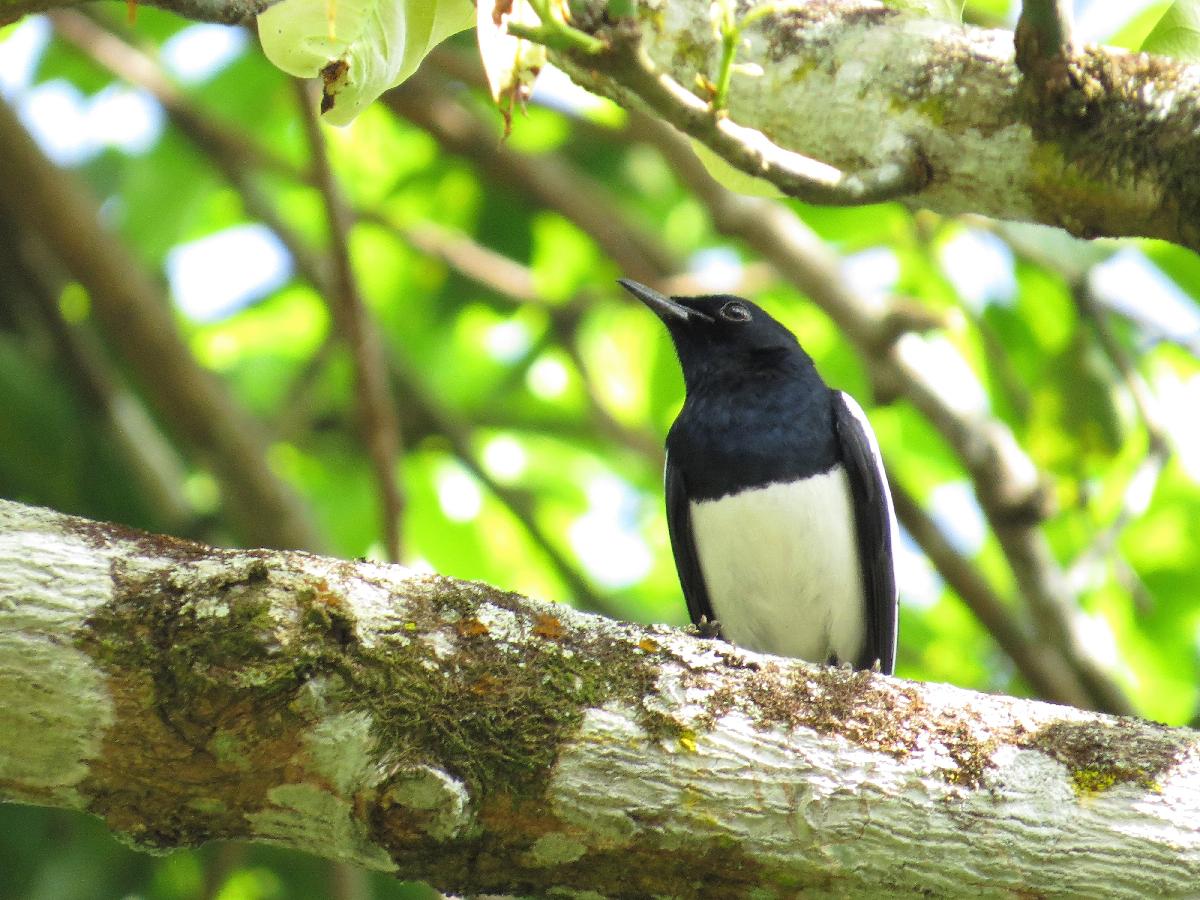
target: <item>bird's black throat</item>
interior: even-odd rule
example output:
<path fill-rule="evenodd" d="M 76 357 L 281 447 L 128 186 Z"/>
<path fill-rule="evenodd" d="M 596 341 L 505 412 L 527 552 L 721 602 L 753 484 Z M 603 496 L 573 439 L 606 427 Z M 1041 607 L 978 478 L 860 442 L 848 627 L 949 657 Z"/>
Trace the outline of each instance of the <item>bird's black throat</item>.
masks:
<path fill-rule="evenodd" d="M 685 403 L 667 438 L 667 449 L 672 461 L 686 473 L 693 500 L 708 500 L 769 484 L 793 481 L 827 471 L 839 461 L 838 449 L 833 433 L 833 393 L 824 383 L 807 356 L 799 356 L 795 347 L 756 354 L 752 365 L 741 359 L 734 365 L 714 365 L 690 378 Z"/>

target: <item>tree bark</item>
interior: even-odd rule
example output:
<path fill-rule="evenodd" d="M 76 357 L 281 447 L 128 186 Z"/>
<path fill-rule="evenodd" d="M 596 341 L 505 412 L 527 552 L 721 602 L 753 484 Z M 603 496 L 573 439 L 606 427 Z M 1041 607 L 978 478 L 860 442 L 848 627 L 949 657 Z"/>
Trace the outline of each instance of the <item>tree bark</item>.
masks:
<path fill-rule="evenodd" d="M 222 838 L 268 841 L 429 882 L 444 891 L 620 897 L 947 896 L 1186 896 L 1200 881 L 1200 735 L 1046 704 L 771 658 L 669 629 L 623 624 L 473 584 L 371 563 L 348 563 L 295 552 L 218 550 L 0 500 L 0 799 L 91 811 L 134 845 L 161 850 Z"/>
<path fill-rule="evenodd" d="M 842 170 L 843 202 L 862 202 L 861 191 L 917 159 L 927 168 L 924 186 L 904 197 L 906 203 L 946 214 L 970 213 L 1060 226 L 1083 237 L 1136 235 L 1161 238 L 1200 250 L 1200 67 L 1165 58 L 1098 47 L 1064 48 L 1053 78 L 1023 76 L 1016 65 L 1013 32 L 962 26 L 925 17 L 871 0 L 812 0 L 757 19 L 740 32 L 735 63 L 762 70 L 758 75 L 734 73 L 719 112 L 700 86 L 718 81 L 724 41 L 711 21 L 709 0 L 641 0 L 630 18 L 607 18 L 607 0 L 592 0 L 576 23 L 608 46 L 596 55 L 558 48 L 550 56 L 579 82 L 626 105 L 637 101 L 740 167 L 766 177 L 788 193 L 818 202 L 839 202 L 820 193 L 835 182 L 823 180 L 812 198 L 796 190 L 785 158 L 800 154 Z M 735 21 L 754 7 L 736 3 Z"/>

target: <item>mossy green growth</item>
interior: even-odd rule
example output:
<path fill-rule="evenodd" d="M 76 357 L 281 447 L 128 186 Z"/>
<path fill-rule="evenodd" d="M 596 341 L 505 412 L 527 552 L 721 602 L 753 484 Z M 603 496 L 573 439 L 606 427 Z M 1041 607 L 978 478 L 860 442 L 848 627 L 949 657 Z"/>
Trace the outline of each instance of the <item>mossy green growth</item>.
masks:
<path fill-rule="evenodd" d="M 313 724 L 330 713 L 363 713 L 370 726 L 377 758 L 399 777 L 424 765 L 461 779 L 473 801 L 484 805 L 497 796 L 536 807 L 562 743 L 578 729 L 587 710 L 615 700 L 641 710 L 641 723 L 651 737 L 680 738 L 682 725 L 642 701 L 653 692 L 662 651 L 651 640 L 636 645 L 611 632 L 577 628 L 548 608 L 488 587 L 437 578 L 410 581 L 394 629 L 364 641 L 350 603 L 324 580 L 295 571 L 280 573 L 252 554 L 234 554 L 208 577 L 187 558 L 150 569 L 114 564 L 115 598 L 94 612 L 76 643 L 108 672 L 117 718 L 104 746 L 110 761 L 87 787 L 96 797 L 92 810 L 141 843 L 166 847 L 240 835 L 247 815 L 267 805 L 271 788 L 289 781 L 289 762 Z M 238 803 L 227 806 L 193 802 L 231 777 L 239 781 Z M 175 823 L 149 834 L 143 823 Z M 175 816 L 181 808 L 204 811 L 201 816 Z M 506 623 L 494 633 L 483 621 Z"/>
<path fill-rule="evenodd" d="M 640 707 L 643 727 L 653 736 L 678 736 L 683 727 L 669 717 L 644 707 L 641 700 L 653 690 L 657 671 L 650 653 L 632 653 L 628 643 L 574 627 L 517 596 L 483 586 L 430 577 L 423 593 L 408 599 L 410 616 L 416 627 L 370 649 L 356 648 L 347 700 L 372 714 L 381 749 L 402 763 L 436 765 L 463 779 L 476 796 L 525 793 L 547 773 L 563 740 L 580 727 L 585 711 L 615 699 Z M 519 655 L 480 621 L 489 602 L 513 615 L 513 625 L 527 636 Z M 455 648 L 439 657 L 429 631 L 448 631 Z"/>
<path fill-rule="evenodd" d="M 100 760 L 80 788 L 92 812 L 104 818 L 114 832 L 146 849 L 191 846 L 215 837 L 237 837 L 245 833 L 245 816 L 264 805 L 270 786 L 285 780 L 282 774 L 306 722 L 287 707 L 313 664 L 307 656 L 281 652 L 285 630 L 272 615 L 267 587 L 271 576 L 263 556 L 253 553 L 233 553 L 222 568 L 194 566 L 211 551 L 168 539 L 138 538 L 148 555 L 171 562 L 147 567 L 119 558 L 112 563 L 113 598 L 95 610 L 76 638 L 76 646 L 97 661 L 107 675 L 115 720 L 103 737 Z M 218 789 L 232 778 L 240 785 L 236 796 Z"/>
<path fill-rule="evenodd" d="M 1039 730 L 1023 743 L 1048 754 L 1067 767 L 1076 794 L 1081 797 L 1102 793 L 1120 784 L 1134 784 L 1149 790 L 1159 790 L 1159 779 L 1181 756 L 1188 747 L 1188 742 L 1181 732 L 1142 721 L 1122 718 L 1111 722 L 1097 721 L 1078 722 L 1066 721 L 1055 722 Z"/>

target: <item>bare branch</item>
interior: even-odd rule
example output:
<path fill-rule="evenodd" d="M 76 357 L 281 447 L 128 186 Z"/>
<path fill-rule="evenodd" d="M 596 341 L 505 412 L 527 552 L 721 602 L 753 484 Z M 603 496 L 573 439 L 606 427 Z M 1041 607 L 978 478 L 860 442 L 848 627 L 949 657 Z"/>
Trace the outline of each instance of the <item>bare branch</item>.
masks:
<path fill-rule="evenodd" d="M 374 471 L 380 498 L 382 529 L 388 559 L 396 563 L 401 557 L 401 522 L 404 500 L 396 472 L 401 453 L 399 425 L 387 375 L 387 364 L 382 339 L 364 304 L 350 257 L 349 240 L 352 216 L 343 199 L 330 165 L 313 95 L 305 83 L 296 80 L 295 84 L 303 123 L 309 143 L 316 183 L 324 202 L 329 232 L 329 251 L 333 260 L 332 294 L 326 295 L 334 320 L 347 343 L 355 363 L 357 410 L 363 441 Z"/>

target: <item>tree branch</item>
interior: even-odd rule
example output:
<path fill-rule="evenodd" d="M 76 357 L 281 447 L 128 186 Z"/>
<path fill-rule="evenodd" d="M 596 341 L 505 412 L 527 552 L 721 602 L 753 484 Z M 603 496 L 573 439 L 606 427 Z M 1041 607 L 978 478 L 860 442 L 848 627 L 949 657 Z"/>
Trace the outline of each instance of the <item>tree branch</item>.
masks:
<path fill-rule="evenodd" d="M 355 366 L 356 403 L 362 440 L 373 469 L 380 498 L 382 532 L 387 558 L 394 563 L 401 559 L 401 520 L 405 499 L 395 473 L 402 453 L 399 424 L 388 376 L 386 356 L 381 337 L 365 306 L 351 260 L 349 244 L 352 216 L 342 196 L 331 167 L 316 110 L 316 103 L 305 82 L 295 81 L 302 121 L 309 144 L 317 187 L 323 199 L 329 234 L 329 251 L 333 261 L 332 292 L 325 295 L 335 322 L 350 350 Z"/>
<path fill-rule="evenodd" d="M 918 148 L 910 143 L 898 148 L 894 158 L 848 174 L 829 165 L 788 150 L 773 143 L 760 131 L 739 125 L 657 69 L 638 42 L 614 34 L 611 48 L 590 58 L 595 69 L 606 74 L 631 91 L 666 122 L 697 139 L 744 173 L 770 181 L 786 194 L 806 202 L 833 205 L 857 205 L 878 202 L 918 193 L 928 182 L 931 174 Z"/>
<path fill-rule="evenodd" d="M 1054 92 L 1030 91 L 1018 76 L 1011 33 L 939 22 L 868 0 L 831 0 L 792 6 L 747 28 L 738 59 L 762 74 L 734 77 L 729 89 L 728 119 L 769 138 L 772 144 L 849 172 L 885 170 L 915 150 L 933 177 L 909 202 L 943 213 L 975 212 L 998 218 L 1048 223 L 1085 237 L 1135 235 L 1161 238 L 1200 249 L 1200 180 L 1194 177 L 1194 160 L 1200 156 L 1200 68 L 1165 58 L 1089 46 L 1072 56 Z M 627 106 L 642 102 L 676 125 L 698 114 L 686 97 L 664 95 L 661 81 L 649 82 L 643 66 L 631 65 L 621 48 L 637 41 L 655 69 L 682 86 L 713 77 L 724 49 L 708 18 L 709 0 L 683 0 L 637 5 L 633 16 L 612 20 L 603 15 L 605 0 L 572 5 L 578 26 L 602 39 L 609 49 L 593 54 L 552 50 L 549 57 L 580 83 Z M 735 151 L 709 133 L 709 147 L 734 161 L 755 152 L 751 140 Z M 788 179 L 761 173 L 786 191 Z"/>
<path fill-rule="evenodd" d="M 668 629 L 620 624 L 489 588 L 370 563 L 354 564 L 283 551 L 223 551 L 0 501 L 0 799 L 91 811 L 125 840 L 152 849 L 192 846 L 217 837 L 269 841 L 465 893 L 587 891 L 615 898 L 819 892 L 851 897 L 1012 893 L 1119 898 L 1187 895 L 1200 878 L 1200 734 L 1027 701 L 770 658 Z"/>

